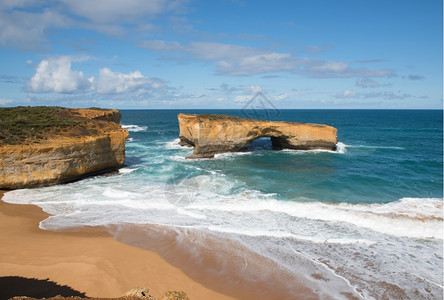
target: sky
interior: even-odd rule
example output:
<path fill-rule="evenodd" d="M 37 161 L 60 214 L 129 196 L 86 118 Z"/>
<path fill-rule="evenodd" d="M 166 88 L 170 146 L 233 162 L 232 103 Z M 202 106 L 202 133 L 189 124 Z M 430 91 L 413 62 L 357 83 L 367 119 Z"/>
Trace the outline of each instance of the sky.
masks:
<path fill-rule="evenodd" d="M 443 0 L 437 0 L 321 0 L 266 1 L 232 0 L 47 0 L 0 0 L 0 107 L 41 105 L 75 107 L 104 107 L 124 109 L 219 109 L 242 109 L 259 96 L 270 106 L 281 109 L 443 109 Z"/>

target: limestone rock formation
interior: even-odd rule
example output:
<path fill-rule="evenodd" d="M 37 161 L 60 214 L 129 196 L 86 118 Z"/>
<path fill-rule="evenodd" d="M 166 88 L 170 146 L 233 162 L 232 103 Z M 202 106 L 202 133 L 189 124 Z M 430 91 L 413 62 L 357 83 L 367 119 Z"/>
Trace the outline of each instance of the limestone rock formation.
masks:
<path fill-rule="evenodd" d="M 186 293 L 182 291 L 170 291 L 166 292 L 162 298 L 155 298 L 149 294 L 149 289 L 141 288 L 136 287 L 132 289 L 119 298 L 104 298 L 72 296 L 64 296 L 58 295 L 53 297 L 43 298 L 47 300 L 191 300 Z M 42 298 L 37 298 L 25 296 L 14 296 L 8 300 L 38 300 Z M 45 292 L 48 294 L 52 294 L 53 291 L 49 290 Z"/>
<path fill-rule="evenodd" d="M 291 122 L 256 120 L 224 115 L 215 115 L 211 114 L 195 115 L 181 113 L 178 116 L 180 131 L 179 135 L 180 141 L 180 145 L 194 147 L 194 152 L 189 158 L 211 158 L 218 153 L 241 151 L 256 139 L 263 137 L 270 137 L 272 142 L 273 148 L 280 149 L 286 148 L 303 150 L 320 149 L 335 150 L 337 142 L 337 129 L 333 127 L 325 125 Z"/>
<path fill-rule="evenodd" d="M 24 113 L 17 112 L 14 118 L 23 118 L 22 122 L 32 129 L 38 125 L 43 126 L 43 130 L 38 131 L 32 136 L 18 136 L 21 129 L 20 122 L 7 123 L 12 129 L 17 128 L 16 133 L 1 131 L 0 140 L 0 189 L 13 189 L 43 186 L 69 182 L 79 179 L 88 175 L 114 169 L 122 166 L 125 160 L 125 143 L 128 136 L 128 131 L 121 128 L 119 110 L 49 108 L 39 107 L 38 115 L 32 108 Z M 53 125 L 44 123 L 41 118 L 33 123 L 22 115 L 27 113 L 36 119 L 41 113 L 48 118 L 54 117 Z M 10 111 L 9 115 L 13 116 Z"/>

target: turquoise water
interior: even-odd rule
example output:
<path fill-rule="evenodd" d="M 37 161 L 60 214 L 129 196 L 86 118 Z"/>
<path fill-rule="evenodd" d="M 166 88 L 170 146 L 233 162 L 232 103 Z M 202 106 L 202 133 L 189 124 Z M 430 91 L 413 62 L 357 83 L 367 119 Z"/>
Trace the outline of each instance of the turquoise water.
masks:
<path fill-rule="evenodd" d="M 442 132 L 442 111 L 400 111 L 314 110 L 284 110 L 274 119 L 318 123 L 335 126 L 338 130 L 338 138 L 345 153 L 281 151 L 260 151 L 261 146 L 267 148 L 267 141 L 261 141 L 251 154 L 232 157 L 232 163 L 207 161 L 195 163 L 203 166 L 206 171 L 220 171 L 224 174 L 242 182 L 250 188 L 265 193 L 275 193 L 278 199 L 293 201 L 317 201 L 364 203 L 385 203 L 395 201 L 404 197 L 431 198 L 435 197 L 442 198 L 442 159 L 443 155 Z M 181 111 L 124 111 L 122 123 L 136 124 L 149 127 L 146 131 L 132 132 L 132 138 L 139 144 L 170 142 L 178 137 L 176 115 Z M 178 164 L 174 174 L 178 180 L 190 175 L 190 170 Z M 209 113 L 214 112 L 242 116 L 242 112 L 230 110 L 224 111 L 199 110 L 191 113 Z M 176 152 L 183 154 L 175 148 L 165 150 L 173 156 Z M 128 145 L 128 157 L 132 159 L 131 144 Z"/>
<path fill-rule="evenodd" d="M 218 155 L 213 159 L 188 160 L 193 149 L 178 146 L 177 113 L 219 113 L 250 117 L 253 111 L 223 110 L 166 110 L 144 111 L 122 111 L 121 124 L 131 132 L 127 142 L 125 167 L 115 176 L 98 176 L 70 184 L 40 189 L 15 191 L 6 194 L 4 200 L 8 202 L 37 204 L 53 216 L 41 222 L 40 227 L 49 230 L 70 230 L 84 226 L 107 226 L 117 239 L 159 251 L 168 252 L 143 241 L 156 234 L 141 231 L 136 243 L 134 237 L 130 240 L 122 234 L 129 225 L 149 225 L 153 228 L 161 228 L 166 235 L 174 232 L 176 248 L 181 248 L 194 264 L 194 268 L 201 268 L 198 257 L 218 252 L 227 244 L 226 253 L 235 252 L 232 242 L 251 252 L 238 255 L 251 265 L 260 264 L 257 260 L 251 262 L 252 252 L 295 275 L 296 280 L 317 293 L 322 298 L 345 299 L 347 294 L 362 298 L 442 299 L 443 285 L 442 253 L 443 243 L 443 111 L 379 110 L 282 110 L 268 115 L 268 119 L 326 124 L 338 128 L 338 151 L 299 151 L 293 150 L 273 151 L 268 138 L 258 139 L 244 152 Z M 217 270 L 206 270 L 222 276 L 240 271 L 223 257 L 216 256 L 220 265 Z M 205 242 L 211 236 L 224 242 L 216 249 Z M 289 284 L 283 288 L 291 295 L 293 285 Z M 262 282 L 272 282 L 264 273 Z M 193 242 L 186 238 L 193 231 Z M 247 278 L 249 270 L 242 269 Z M 312 277 L 302 274 L 321 274 Z M 193 271 L 182 266 L 189 274 Z"/>

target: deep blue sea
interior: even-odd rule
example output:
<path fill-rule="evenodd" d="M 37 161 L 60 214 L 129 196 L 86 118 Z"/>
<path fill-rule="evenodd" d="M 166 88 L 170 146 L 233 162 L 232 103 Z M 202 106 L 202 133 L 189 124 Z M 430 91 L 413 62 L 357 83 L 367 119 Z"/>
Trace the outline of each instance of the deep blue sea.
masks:
<path fill-rule="evenodd" d="M 126 147 L 126 164 L 116 175 L 92 177 L 75 183 L 44 188 L 9 192 L 4 197 L 5 201 L 15 203 L 34 203 L 53 215 L 40 223 L 40 227 L 49 230 L 78 230 L 85 226 L 105 226 L 118 240 L 157 251 L 167 259 L 192 276 L 194 271 L 207 272 L 209 278 L 241 286 L 233 274 L 243 274 L 241 281 L 273 285 L 291 295 L 295 286 L 303 285 L 323 299 L 349 299 L 353 296 L 361 299 L 443 299 L 443 112 L 439 110 L 284 110 L 255 114 L 251 111 L 227 110 L 123 110 L 121 124 L 131 132 Z M 338 151 L 322 151 L 272 150 L 269 138 L 258 139 L 244 152 L 215 155 L 214 159 L 186 159 L 193 149 L 179 146 L 177 113 L 181 113 L 213 113 L 332 125 L 338 129 Z M 190 261 L 186 263 L 174 258 L 179 250 Z M 203 261 L 202 256 L 212 260 L 211 268 Z M 161 243 L 162 237 L 168 237 L 168 243 Z"/>

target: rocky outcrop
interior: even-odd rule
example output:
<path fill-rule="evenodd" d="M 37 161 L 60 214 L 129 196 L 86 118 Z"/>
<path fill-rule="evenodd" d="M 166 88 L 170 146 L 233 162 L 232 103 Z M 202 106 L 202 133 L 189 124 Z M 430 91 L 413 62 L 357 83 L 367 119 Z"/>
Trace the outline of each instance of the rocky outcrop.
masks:
<path fill-rule="evenodd" d="M 115 109 L 102 109 L 92 108 L 90 109 L 71 109 L 69 110 L 73 117 L 77 117 L 92 120 L 99 120 L 108 121 L 116 123 L 119 123 L 121 118 L 121 114 L 119 110 Z"/>
<path fill-rule="evenodd" d="M 132 289 L 123 295 L 121 299 L 130 299 L 151 300 L 158 300 L 154 297 L 149 294 L 149 289 L 136 287 Z M 182 291 L 169 291 L 165 293 L 165 295 L 161 298 L 159 298 L 159 300 L 190 300 L 186 293 Z"/>
<path fill-rule="evenodd" d="M 81 296 L 63 296 L 59 295 L 52 297 L 42 299 L 51 300 L 191 300 L 186 293 L 182 291 L 167 291 L 162 298 L 156 298 L 149 294 L 149 289 L 141 288 L 137 287 L 132 289 L 119 298 L 93 298 Z M 8 300 L 38 300 L 42 298 L 36 298 L 32 297 L 24 296 L 14 296 Z M 51 294 L 53 293 L 60 292 L 60 288 L 56 291 L 52 292 L 49 288 L 41 293 Z M 65 294 L 78 294 L 75 292 L 73 293 L 69 291 Z M 68 289 L 70 287 L 65 287 Z"/>
<path fill-rule="evenodd" d="M 194 152 L 189 158 L 210 158 L 219 153 L 240 151 L 244 149 L 256 139 L 263 137 L 270 137 L 272 142 L 273 148 L 280 149 L 286 148 L 303 150 L 320 149 L 335 150 L 337 142 L 337 129 L 333 127 L 325 125 L 292 122 L 270 121 L 248 119 L 224 115 L 219 115 L 205 114 L 201 115 L 179 114 L 178 118 L 180 130 L 179 136 L 180 140 L 180 145 L 194 147 Z"/>
<path fill-rule="evenodd" d="M 72 125 L 54 129 L 50 127 L 45 131 L 48 133 L 33 139 L 28 139 L 18 144 L 0 143 L 0 189 L 13 189 L 43 186 L 74 181 L 89 175 L 114 169 L 122 166 L 125 160 L 125 143 L 128 136 L 128 131 L 120 127 L 120 112 L 116 110 L 90 109 L 62 109 L 55 112 L 60 120 L 68 119 L 73 121 Z"/>

